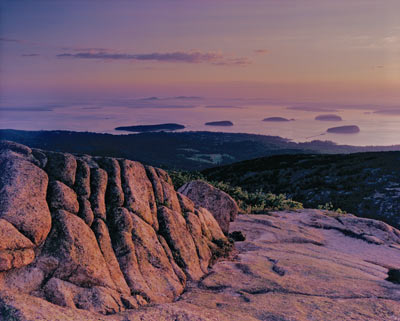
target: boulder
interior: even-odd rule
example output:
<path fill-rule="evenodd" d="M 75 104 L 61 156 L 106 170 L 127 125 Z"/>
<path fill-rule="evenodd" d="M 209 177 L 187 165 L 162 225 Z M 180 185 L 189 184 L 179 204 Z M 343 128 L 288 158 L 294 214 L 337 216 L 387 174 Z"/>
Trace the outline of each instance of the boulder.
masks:
<path fill-rule="evenodd" d="M 0 219 L 0 271 L 5 271 L 10 270 L 13 268 L 19 268 L 26 265 L 30 264 L 33 260 L 35 256 L 33 251 L 34 245 L 31 241 L 19 232 L 14 226 L 4 219 Z"/>
<path fill-rule="evenodd" d="M 216 219 L 222 230 L 227 235 L 229 231 L 229 223 L 234 221 L 238 213 L 239 208 L 234 200 L 226 193 L 218 189 L 203 181 L 198 180 L 187 183 L 177 190 L 178 192 L 186 196 L 194 202 L 196 206 L 205 208 L 211 212 Z"/>
<path fill-rule="evenodd" d="M 195 206 L 193 202 L 189 198 L 182 194 L 178 192 L 177 194 L 180 206 L 183 213 L 188 212 L 194 212 L 195 210 Z"/>
<path fill-rule="evenodd" d="M 116 285 L 118 290 L 122 293 L 130 295 L 130 290 L 124 278 L 121 270 L 118 263 L 117 259 L 113 250 L 111 240 L 107 226 L 101 219 L 96 219 L 93 224 L 92 228 L 96 236 L 97 241 L 100 249 L 107 264 L 110 275 L 112 279 Z"/>
<path fill-rule="evenodd" d="M 114 251 L 120 267 L 126 281 L 132 293 L 142 296 L 145 300 L 141 302 L 141 305 L 147 304 L 147 302 L 153 299 L 152 291 L 149 288 L 140 270 L 138 261 L 135 250 L 135 246 L 132 237 L 132 231 L 133 227 L 132 214 L 125 208 L 120 207 L 114 209 L 109 212 L 108 222 L 110 226 L 110 234 Z"/>
<path fill-rule="evenodd" d="M 91 208 L 91 204 L 90 204 L 89 200 L 84 197 L 80 196 L 79 198 L 78 196 L 79 208 L 78 216 L 83 219 L 85 223 L 89 226 L 91 226 L 93 222 L 94 218 L 94 214 Z"/>
<path fill-rule="evenodd" d="M 50 181 L 48 188 L 48 193 L 47 197 L 49 206 L 52 211 L 56 210 L 61 209 L 65 210 L 74 214 L 77 214 L 79 210 L 79 205 L 78 201 L 77 196 L 73 190 L 69 187 L 63 183 L 59 181 Z"/>
<path fill-rule="evenodd" d="M 24 156 L 28 156 L 29 157 L 32 153 L 32 149 L 27 146 L 15 142 L 4 140 L 0 140 L 0 151 L 3 150 L 10 150 Z"/>
<path fill-rule="evenodd" d="M 0 315 L 20 320 L 41 319 L 45 320 L 78 319 L 90 320 L 92 314 L 96 320 L 103 320 L 102 315 L 115 314 L 125 310 L 156 303 L 168 304 L 183 294 L 188 280 L 200 280 L 208 270 L 210 264 L 218 254 L 218 248 L 227 241 L 217 222 L 210 212 L 197 206 L 186 196 L 177 194 L 170 178 L 165 171 L 131 161 L 85 155 L 81 156 L 35 150 L 14 143 L 0 143 Z M 94 314 L 71 312 L 84 309 Z M 50 312 L 46 316 L 39 310 L 43 308 Z M 15 293 L 6 296 L 8 289 Z"/>
<path fill-rule="evenodd" d="M 19 249 L 10 251 L 8 250 L 4 251 L 0 251 L 0 272 L 10 270 L 14 268 L 19 268 L 25 266 L 29 264 L 34 260 L 35 256 L 33 249 Z"/>
<path fill-rule="evenodd" d="M 146 168 L 148 176 L 151 181 L 154 191 L 156 202 L 158 206 L 165 206 L 175 211 L 181 211 L 180 205 L 177 194 L 175 190 L 171 179 L 167 173 L 163 170 L 156 168 L 148 167 Z"/>
<path fill-rule="evenodd" d="M 176 212 L 164 206 L 161 206 L 158 211 L 158 216 L 160 227 L 160 234 L 164 237 L 173 253 L 175 260 L 179 266 L 183 268 L 187 275 L 194 280 L 198 280 L 204 274 L 201 269 L 196 247 L 192 237 L 187 228 L 185 220 L 183 216 L 180 212 Z"/>
<path fill-rule="evenodd" d="M 90 196 L 90 168 L 86 162 L 80 159 L 77 159 L 77 163 L 76 178 L 74 188 L 77 194 L 84 197 L 89 198 Z"/>
<path fill-rule="evenodd" d="M 38 149 L 32 149 L 32 154 L 34 157 L 36 161 L 37 165 L 38 166 L 43 169 L 44 169 L 47 163 L 47 157 L 43 151 Z"/>
<path fill-rule="evenodd" d="M 185 286 L 187 279 L 186 275 L 183 270 L 179 267 L 177 263 L 176 263 L 171 250 L 168 245 L 168 244 L 165 239 L 165 238 L 160 235 L 158 235 L 158 240 L 159 238 L 160 243 L 163 247 L 166 254 L 173 268 L 176 275 L 177 275 L 183 286 Z"/>
<path fill-rule="evenodd" d="M 208 273 L 208 267 L 211 261 L 212 253 L 210 249 L 207 241 L 208 241 L 207 237 L 203 235 L 202 230 L 201 223 L 197 215 L 191 212 L 185 213 L 185 217 L 188 229 L 191 235 L 196 246 L 197 252 L 199 259 L 201 268 L 204 273 Z"/>
<path fill-rule="evenodd" d="M 147 282 L 148 287 L 153 294 L 153 301 L 158 302 L 170 302 L 176 297 L 182 293 L 184 288 L 174 270 L 162 245 L 159 241 L 153 228 L 137 216 L 131 213 L 132 224 L 133 222 L 132 238 L 135 248 L 135 252 L 137 257 L 140 270 L 143 277 Z"/>
<path fill-rule="evenodd" d="M 90 179 L 91 193 L 89 198 L 95 218 L 96 217 L 102 218 L 104 220 L 106 219 L 106 215 L 105 194 L 107 186 L 107 172 L 102 169 L 98 168 L 91 168 L 90 175 Z"/>
<path fill-rule="evenodd" d="M 110 314 L 119 312 L 125 309 L 118 293 L 110 289 L 102 287 L 85 288 L 77 286 L 69 282 L 53 277 L 46 284 L 44 288 L 47 299 L 55 304 L 71 308 L 77 308 L 99 313 L 104 314 Z"/>
<path fill-rule="evenodd" d="M 34 248 L 34 244 L 27 238 L 17 230 L 14 226 L 4 219 L 0 219 L 0 251 L 21 249 L 28 248 Z"/>
<path fill-rule="evenodd" d="M 47 172 L 51 179 L 58 180 L 69 186 L 69 187 L 73 187 L 75 180 L 76 171 L 77 167 L 77 163 L 75 158 L 73 155 L 66 153 L 46 152 L 47 160 L 48 160 L 45 169 L 46 173 Z"/>
<path fill-rule="evenodd" d="M 82 161 L 88 165 L 90 169 L 95 168 L 99 168 L 99 166 L 95 159 L 95 157 L 89 155 L 83 154 L 85 155 L 79 155 L 79 157 L 78 159 Z"/>
<path fill-rule="evenodd" d="M 201 225 L 202 230 L 202 234 L 209 240 L 212 241 L 216 236 L 224 238 L 225 236 L 220 227 L 218 223 L 209 211 L 203 208 L 199 209 L 195 209 L 195 213 L 198 217 Z M 208 226 L 208 223 L 210 218 L 212 218 L 212 221 L 215 225 L 215 232 L 213 227 Z"/>
<path fill-rule="evenodd" d="M 63 210 L 59 210 L 53 213 L 53 219 L 54 219 L 52 231 L 45 244 L 44 250 L 45 254 L 54 257 L 58 262 L 58 268 L 53 272 L 53 276 L 72 283 L 79 286 L 85 287 L 102 286 L 111 288 L 115 288 L 115 285 L 111 278 L 106 262 L 100 250 L 95 236 L 93 232 L 85 223 L 82 219 L 77 216 Z"/>
<path fill-rule="evenodd" d="M 1 286 L 2 291 L 5 289 L 11 289 L 20 293 L 38 293 L 36 292 L 41 286 L 45 278 L 45 272 L 39 268 L 35 265 L 36 259 L 35 262 L 24 267 L 15 269 L 3 274 L 3 278 Z"/>
<path fill-rule="evenodd" d="M 8 290 L 0 291 L 0 315 L 4 320 L 11 321 L 30 321 L 34 320 L 47 321 L 75 320 L 96 321 L 109 321 L 109 318 L 100 315 L 100 314 L 78 309 L 65 308 L 49 302 L 44 299 L 18 292 L 12 292 Z"/>
<path fill-rule="evenodd" d="M 180 212 L 181 210 L 180 204 L 172 181 L 168 174 L 164 170 L 157 168 L 156 171 L 159 178 L 162 186 L 163 194 L 164 201 L 162 205 L 163 205 L 171 209 L 171 210 Z"/>
<path fill-rule="evenodd" d="M 158 229 L 157 214 L 157 209 L 152 185 L 147 176 L 144 166 L 140 163 L 128 160 L 121 160 L 120 163 L 122 179 L 122 186 L 125 196 L 124 206 L 130 210 L 156 229 Z"/>
<path fill-rule="evenodd" d="M 41 244 L 45 239 L 49 232 L 51 227 L 51 218 L 49 209 L 46 200 L 46 196 L 48 181 L 48 177 L 44 171 L 30 162 L 11 154 L 7 157 L 0 159 L 0 217 L 10 223 L 15 227 L 25 236 L 37 245 Z"/>
<path fill-rule="evenodd" d="M 155 168 L 150 166 L 145 167 L 147 175 L 152 184 L 153 189 L 157 205 L 158 204 L 163 204 L 164 202 L 163 188 L 162 185 L 161 180 L 159 177 Z"/>
<path fill-rule="evenodd" d="M 99 165 L 107 172 L 108 176 L 108 181 L 105 198 L 106 198 L 106 203 L 107 207 L 121 207 L 124 203 L 124 195 L 121 183 L 121 170 L 119 164 L 117 160 L 112 158 L 96 158 Z"/>

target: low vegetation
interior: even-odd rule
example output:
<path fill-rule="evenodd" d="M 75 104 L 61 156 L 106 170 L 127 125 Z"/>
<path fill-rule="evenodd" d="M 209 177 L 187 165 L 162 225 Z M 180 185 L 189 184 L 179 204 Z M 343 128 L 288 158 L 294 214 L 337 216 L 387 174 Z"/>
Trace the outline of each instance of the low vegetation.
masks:
<path fill-rule="evenodd" d="M 293 200 L 288 198 L 283 194 L 278 194 L 268 193 L 261 191 L 249 192 L 237 186 L 233 186 L 227 183 L 219 181 L 211 181 L 206 179 L 201 173 L 197 172 L 173 171 L 168 171 L 171 177 L 175 187 L 177 189 L 186 183 L 195 180 L 202 180 L 227 193 L 235 200 L 243 213 L 264 213 L 271 210 L 289 210 L 302 209 L 303 207 L 302 203 Z"/>
<path fill-rule="evenodd" d="M 325 210 L 337 213 L 338 214 L 347 214 L 347 212 L 339 208 L 336 208 L 335 210 L 334 204 L 333 206 L 332 202 L 328 202 L 323 205 L 318 205 L 318 209 Z"/>
<path fill-rule="evenodd" d="M 370 218 L 381 220 L 395 227 L 400 227 L 400 220 L 399 216 L 400 200 L 399 152 L 381 152 L 379 153 L 364 153 L 329 155 L 280 155 L 255 159 L 205 170 L 201 172 L 209 181 L 222 181 L 234 186 L 238 186 L 250 193 L 261 189 L 276 194 L 284 193 L 287 197 L 303 203 L 305 208 L 319 208 L 323 210 L 340 213 L 345 211 L 361 217 Z"/>

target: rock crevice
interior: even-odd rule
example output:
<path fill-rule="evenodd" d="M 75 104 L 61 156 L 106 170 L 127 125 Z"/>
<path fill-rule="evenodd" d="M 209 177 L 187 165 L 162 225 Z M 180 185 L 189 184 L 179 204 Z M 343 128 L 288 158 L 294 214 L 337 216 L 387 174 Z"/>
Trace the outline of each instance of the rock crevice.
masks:
<path fill-rule="evenodd" d="M 162 170 L 128 160 L 51 152 L 33 149 L 19 144 L 2 141 L 0 148 L 0 290 L 17 289 L 27 295 L 39 297 L 57 305 L 87 310 L 104 314 L 110 314 L 152 303 L 171 302 L 182 293 L 188 280 L 198 280 L 207 273 L 213 257 L 219 253 L 219 248 L 230 244 L 212 214 L 176 192 L 167 173 Z"/>

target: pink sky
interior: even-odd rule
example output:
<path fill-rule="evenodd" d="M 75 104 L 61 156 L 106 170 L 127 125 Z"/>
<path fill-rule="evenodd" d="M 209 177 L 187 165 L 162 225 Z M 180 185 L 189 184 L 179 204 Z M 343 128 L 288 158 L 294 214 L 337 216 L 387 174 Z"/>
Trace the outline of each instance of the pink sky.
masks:
<path fill-rule="evenodd" d="M 26 1 L 4 0 L 1 5 L 0 61 L 1 75 L 0 86 L 3 96 L 30 99 L 37 97 L 50 98 L 79 95 L 128 96 L 141 97 L 151 95 L 197 95 L 213 97 L 263 98 L 286 101 L 317 101 L 365 104 L 400 105 L 400 2 L 396 0 L 377 1 L 373 0 L 290 0 L 150 1 L 52 1 L 48 0 Z"/>

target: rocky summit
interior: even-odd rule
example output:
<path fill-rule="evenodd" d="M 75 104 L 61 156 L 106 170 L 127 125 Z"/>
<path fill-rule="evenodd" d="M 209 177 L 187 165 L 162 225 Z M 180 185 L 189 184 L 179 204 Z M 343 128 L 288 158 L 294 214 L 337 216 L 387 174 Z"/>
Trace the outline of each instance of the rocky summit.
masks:
<path fill-rule="evenodd" d="M 380 221 L 327 211 L 310 209 L 274 212 L 264 215 L 240 215 L 228 225 L 230 235 L 240 235 L 233 249 L 212 213 L 198 204 L 203 196 L 193 196 L 194 201 L 175 191 L 167 172 L 129 160 L 50 152 L 2 141 L 0 148 L 0 320 L 37 321 L 75 320 L 102 321 L 315 321 L 358 320 L 400 321 L 400 231 Z M 226 196 L 196 182 L 186 186 L 188 196 L 190 189 L 208 195 L 221 208 L 228 208 Z M 227 211 L 224 217 L 230 221 L 232 213 Z"/>
<path fill-rule="evenodd" d="M 196 205 L 186 197 L 176 192 L 167 173 L 160 169 L 146 166 L 130 160 L 52 152 L 34 149 L 8 141 L 1 141 L 0 146 L 0 287 L 2 298 L 0 302 L 0 314 L 4 320 L 31 320 L 16 306 L 10 306 L 4 293 L 11 291 L 15 295 L 24 296 L 24 311 L 50 303 L 61 307 L 84 310 L 103 315 L 113 314 L 151 304 L 172 302 L 183 292 L 188 282 L 198 281 L 207 273 L 212 262 L 230 248 L 230 244 L 215 219 L 209 211 Z M 57 320 L 45 309 L 30 316 L 35 320 Z"/>
<path fill-rule="evenodd" d="M 236 219 L 239 210 L 238 206 L 231 196 L 203 181 L 199 180 L 195 180 L 185 184 L 178 189 L 179 192 L 189 198 L 198 206 L 208 209 L 216 219 L 224 233 L 228 235 L 230 222 L 232 222 Z"/>

